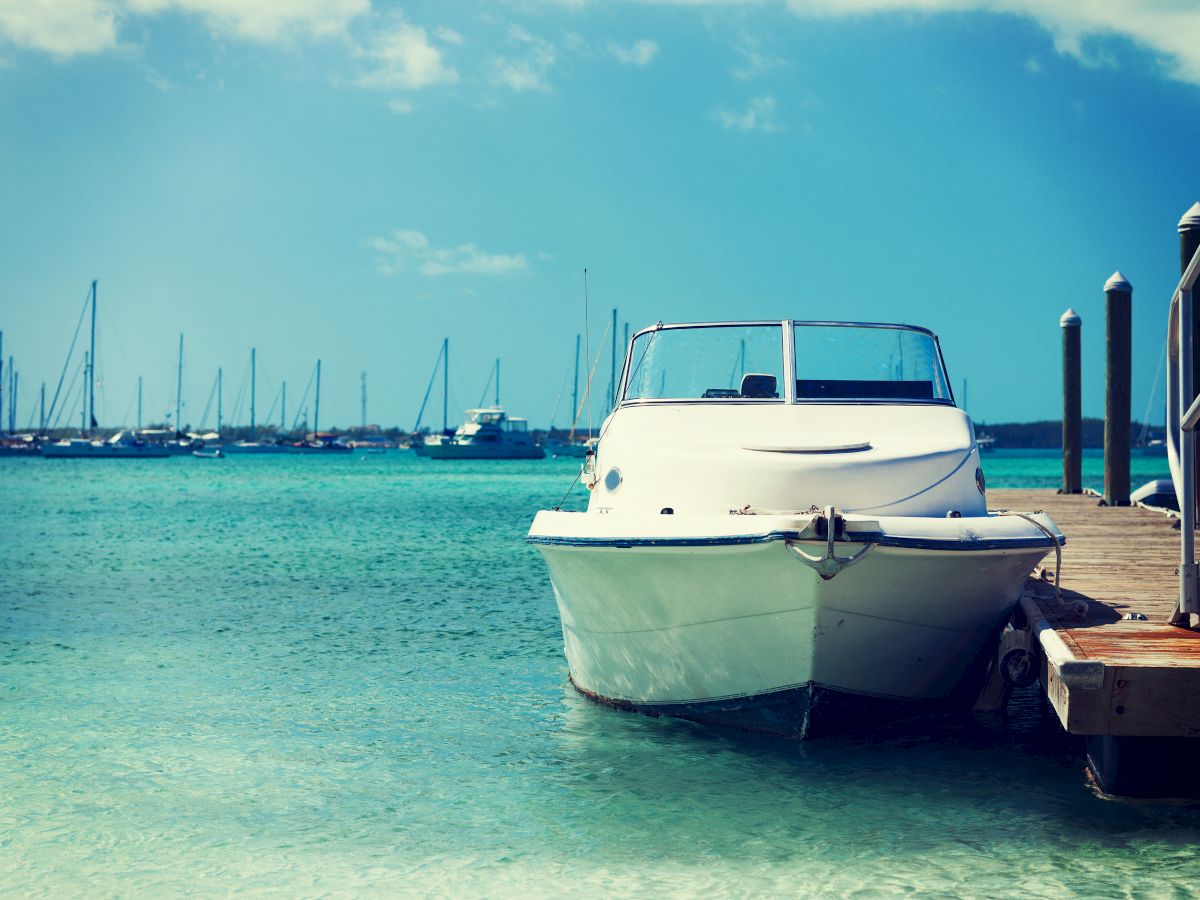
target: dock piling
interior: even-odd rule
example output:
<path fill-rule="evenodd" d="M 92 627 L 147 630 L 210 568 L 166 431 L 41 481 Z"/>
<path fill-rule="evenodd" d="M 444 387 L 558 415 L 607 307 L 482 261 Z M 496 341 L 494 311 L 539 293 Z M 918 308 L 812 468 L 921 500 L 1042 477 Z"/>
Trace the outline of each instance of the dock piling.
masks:
<path fill-rule="evenodd" d="M 1063 480 L 1060 494 L 1078 494 L 1082 492 L 1082 426 L 1081 403 L 1081 317 L 1070 308 L 1059 318 L 1062 332 L 1063 380 L 1062 458 Z"/>
<path fill-rule="evenodd" d="M 1131 339 L 1131 304 L 1132 284 L 1117 270 L 1104 285 L 1106 300 L 1106 398 L 1104 440 L 1104 501 L 1109 506 L 1129 506 L 1130 500 Z"/>

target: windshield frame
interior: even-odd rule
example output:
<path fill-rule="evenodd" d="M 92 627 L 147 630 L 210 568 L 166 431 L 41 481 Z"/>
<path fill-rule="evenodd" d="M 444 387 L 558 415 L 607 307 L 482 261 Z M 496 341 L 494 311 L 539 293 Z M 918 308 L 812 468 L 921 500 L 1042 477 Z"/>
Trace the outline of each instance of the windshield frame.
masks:
<path fill-rule="evenodd" d="M 781 320 L 745 320 L 721 322 L 662 323 L 640 330 L 632 336 L 627 347 L 620 382 L 620 400 L 616 406 L 676 404 L 733 405 L 886 405 L 957 406 L 938 336 L 927 327 L 898 323 L 785 319 Z M 633 349 L 640 336 L 666 330 L 726 327 L 752 327 L 756 326 L 779 327 L 782 340 L 784 390 L 780 399 L 715 398 L 627 398 L 633 361 Z M 795 328 L 808 326 L 865 328 L 907 331 L 924 334 L 932 340 L 942 377 L 950 397 L 926 399 L 890 398 L 796 398 Z"/>

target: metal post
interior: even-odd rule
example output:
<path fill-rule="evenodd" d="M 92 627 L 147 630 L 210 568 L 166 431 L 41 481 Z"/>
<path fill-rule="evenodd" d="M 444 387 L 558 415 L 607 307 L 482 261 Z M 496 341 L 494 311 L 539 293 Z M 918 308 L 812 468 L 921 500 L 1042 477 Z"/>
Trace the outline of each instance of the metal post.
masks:
<path fill-rule="evenodd" d="M 1200 612 L 1200 599 L 1197 595 L 1197 566 L 1195 562 L 1194 527 L 1196 512 L 1195 477 L 1195 439 L 1193 429 L 1180 429 L 1181 494 L 1179 498 L 1181 523 L 1181 550 L 1179 611 L 1186 616 L 1193 612 Z M 1180 296 L 1179 341 L 1180 419 L 1190 405 L 1193 394 L 1193 365 L 1195 358 L 1193 342 L 1193 291 L 1183 291 Z"/>
<path fill-rule="evenodd" d="M 316 364 L 316 389 L 314 406 L 313 429 L 314 434 L 319 431 L 319 416 L 320 402 L 321 380 L 321 361 L 319 358 Z"/>
<path fill-rule="evenodd" d="M 95 341 L 96 319 L 97 289 L 97 280 L 93 279 L 91 287 L 92 291 L 91 329 L 89 359 L 89 388 L 88 392 L 89 402 L 87 425 L 88 433 L 95 421 L 94 396 Z"/>
<path fill-rule="evenodd" d="M 1177 227 L 1180 243 L 1180 271 L 1183 275 L 1200 244 L 1200 201 L 1191 206 L 1179 221 Z M 1193 354 L 1192 385 L 1200 385 L 1200 354 Z M 1200 321 L 1191 322 L 1192 344 L 1194 348 L 1200 343 Z M 1181 397 L 1181 414 L 1190 405 L 1192 398 L 1190 394 Z"/>
<path fill-rule="evenodd" d="M 256 348 L 251 348 L 251 365 L 250 420 L 250 438 L 252 442 L 255 437 L 256 426 L 255 413 L 256 389 Z"/>
<path fill-rule="evenodd" d="M 1063 392 L 1062 438 L 1063 458 L 1063 478 L 1061 494 L 1078 494 L 1082 492 L 1081 359 L 1081 318 L 1070 308 L 1059 318 L 1062 335 Z"/>
<path fill-rule="evenodd" d="M 1130 502 L 1131 332 L 1131 302 L 1132 286 L 1119 271 L 1113 274 L 1104 285 L 1106 298 L 1106 398 L 1104 440 L 1104 499 L 1108 506 L 1128 506 Z"/>

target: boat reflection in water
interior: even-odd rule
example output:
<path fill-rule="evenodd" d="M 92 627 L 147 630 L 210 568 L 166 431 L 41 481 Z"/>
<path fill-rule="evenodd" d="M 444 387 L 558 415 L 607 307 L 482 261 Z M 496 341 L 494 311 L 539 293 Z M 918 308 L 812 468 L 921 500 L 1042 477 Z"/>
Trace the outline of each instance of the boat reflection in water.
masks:
<path fill-rule="evenodd" d="M 627 354 L 619 401 L 583 474 L 591 493 L 586 512 L 541 511 L 527 535 L 545 558 L 558 603 L 571 681 L 587 697 L 622 708 L 804 738 L 910 713 L 941 710 L 970 703 L 1027 574 L 1061 535 L 1050 518 L 989 514 L 972 421 L 954 404 L 936 336 L 911 326 L 780 321 L 660 326 L 636 334 Z"/>

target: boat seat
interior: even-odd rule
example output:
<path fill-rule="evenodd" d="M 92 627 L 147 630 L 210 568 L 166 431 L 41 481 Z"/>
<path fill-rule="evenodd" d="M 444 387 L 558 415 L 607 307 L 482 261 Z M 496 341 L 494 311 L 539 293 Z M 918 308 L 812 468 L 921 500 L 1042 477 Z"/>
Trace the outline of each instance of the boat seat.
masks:
<path fill-rule="evenodd" d="M 798 379 L 796 383 L 796 395 L 798 399 L 851 399 L 874 400 L 893 399 L 930 400 L 934 399 L 932 382 L 928 380 L 900 381 L 851 379 L 841 380 Z"/>
<path fill-rule="evenodd" d="M 757 373 L 748 373 L 743 376 L 741 383 L 740 397 L 758 399 L 778 399 L 777 380 L 774 375 Z"/>

